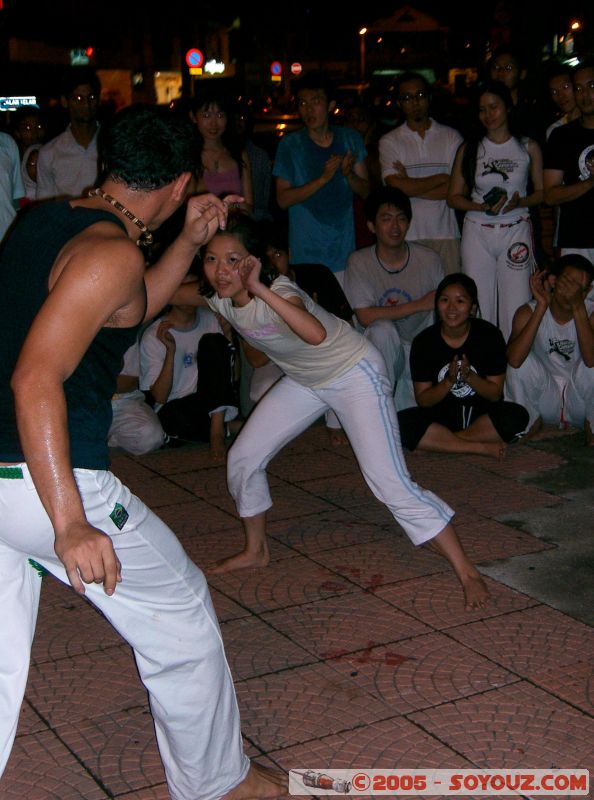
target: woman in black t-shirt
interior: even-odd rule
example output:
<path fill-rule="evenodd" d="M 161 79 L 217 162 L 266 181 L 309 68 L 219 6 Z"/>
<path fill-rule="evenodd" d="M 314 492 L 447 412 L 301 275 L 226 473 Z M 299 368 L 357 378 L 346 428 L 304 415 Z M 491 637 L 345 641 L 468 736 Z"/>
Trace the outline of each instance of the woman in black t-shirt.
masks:
<path fill-rule="evenodd" d="M 505 452 L 506 444 L 523 432 L 528 422 L 528 414 L 524 407 L 502 400 L 506 369 L 506 351 L 504 339 L 499 329 L 490 323 L 476 318 L 478 307 L 476 283 L 465 274 L 455 273 L 447 276 L 438 286 L 435 300 L 436 324 L 423 331 L 414 339 L 411 350 L 411 373 L 418 406 L 398 412 L 402 443 L 406 448 L 453 453 L 474 453 L 500 458 Z"/>

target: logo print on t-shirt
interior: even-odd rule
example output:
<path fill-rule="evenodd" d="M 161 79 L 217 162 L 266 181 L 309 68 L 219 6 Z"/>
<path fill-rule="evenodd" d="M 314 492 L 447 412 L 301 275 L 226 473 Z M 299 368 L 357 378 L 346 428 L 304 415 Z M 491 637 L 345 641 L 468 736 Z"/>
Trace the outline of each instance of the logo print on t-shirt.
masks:
<path fill-rule="evenodd" d="M 588 145 L 580 154 L 578 161 L 581 181 L 587 180 L 594 175 L 594 145 Z"/>
<path fill-rule="evenodd" d="M 381 306 L 386 307 L 398 305 L 402 303 L 406 303 L 411 302 L 413 298 L 407 291 L 397 287 L 393 287 L 385 291 L 380 298 L 378 305 Z"/>
<path fill-rule="evenodd" d="M 517 269 L 522 269 L 528 260 L 530 255 L 530 251 L 528 245 L 523 242 L 516 242 L 508 248 L 507 255 L 507 262 L 508 266 Z"/>
<path fill-rule="evenodd" d="M 474 395 L 475 391 L 470 385 L 462 381 L 456 381 L 449 391 L 457 398 L 462 398 Z M 450 364 L 448 363 L 439 370 L 438 377 L 438 382 L 442 381 L 445 377 L 449 370 Z M 476 373 L 476 369 L 471 365 L 470 369 Z"/>
<path fill-rule="evenodd" d="M 487 161 L 483 161 L 483 171 L 480 175 L 483 177 L 487 175 L 500 175 L 504 181 L 509 181 L 509 175 L 516 171 L 518 167 L 517 161 L 510 159 L 490 159 Z"/>
<path fill-rule="evenodd" d="M 549 337 L 549 355 L 555 353 L 561 356 L 566 361 L 570 361 L 575 349 L 575 342 L 567 339 L 560 339 L 556 340 Z"/>

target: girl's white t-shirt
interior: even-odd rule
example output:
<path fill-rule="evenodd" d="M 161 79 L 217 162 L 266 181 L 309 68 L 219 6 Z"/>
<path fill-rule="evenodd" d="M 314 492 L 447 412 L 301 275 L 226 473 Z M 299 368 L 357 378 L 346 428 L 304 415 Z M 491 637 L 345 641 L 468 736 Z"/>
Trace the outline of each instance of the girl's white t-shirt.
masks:
<path fill-rule="evenodd" d="M 259 298 L 252 298 L 245 307 L 234 306 L 231 299 L 214 296 L 206 299 L 210 307 L 225 318 L 248 343 L 264 353 L 288 375 L 302 385 L 315 389 L 324 387 L 353 367 L 366 353 L 370 346 L 367 340 L 346 322 L 336 317 L 319 306 L 295 284 L 283 276 L 278 276 L 270 287 L 272 291 L 285 298 L 296 296 L 301 298 L 306 309 L 321 322 L 327 333 L 325 340 L 320 345 L 312 345 L 305 342 L 291 330 L 278 314 Z"/>

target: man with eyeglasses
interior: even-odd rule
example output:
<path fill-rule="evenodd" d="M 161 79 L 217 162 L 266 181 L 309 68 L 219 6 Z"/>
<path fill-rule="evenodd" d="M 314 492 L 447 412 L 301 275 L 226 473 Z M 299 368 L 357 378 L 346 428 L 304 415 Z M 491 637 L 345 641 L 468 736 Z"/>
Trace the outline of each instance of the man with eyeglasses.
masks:
<path fill-rule="evenodd" d="M 544 189 L 545 201 L 550 205 L 559 206 L 558 244 L 561 254 L 578 253 L 594 263 L 594 228 L 591 223 L 594 218 L 594 132 L 594 61 L 584 61 L 575 68 L 572 79 L 576 102 L 580 114 L 579 118 L 553 131 L 547 144 L 544 157 Z"/>
<path fill-rule="evenodd" d="M 98 170 L 97 136 L 99 128 L 97 120 L 101 88 L 99 80 L 94 70 L 83 67 L 74 67 L 67 73 L 62 89 L 62 103 L 68 111 L 70 122 L 65 131 L 40 148 L 37 166 L 37 182 L 36 199 L 79 197 L 96 184 Z"/>
<path fill-rule="evenodd" d="M 405 121 L 398 127 L 381 138 L 379 144 L 380 161 L 383 181 L 387 185 L 401 190 L 411 199 L 412 219 L 406 239 L 428 246 L 440 255 L 446 274 L 460 271 L 460 232 L 454 211 L 448 207 L 446 199 L 450 173 L 462 137 L 455 129 L 439 123 L 429 116 L 431 93 L 427 80 L 420 74 L 408 72 L 400 75 L 396 83 L 396 93 Z"/>

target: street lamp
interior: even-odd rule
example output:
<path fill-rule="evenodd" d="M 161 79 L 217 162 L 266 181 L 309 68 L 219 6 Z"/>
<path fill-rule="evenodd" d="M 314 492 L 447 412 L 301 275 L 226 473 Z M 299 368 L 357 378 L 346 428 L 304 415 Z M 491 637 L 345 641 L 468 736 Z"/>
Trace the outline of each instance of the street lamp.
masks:
<path fill-rule="evenodd" d="M 360 42 L 360 78 L 361 82 L 365 82 L 365 75 L 366 47 L 365 36 L 367 32 L 367 27 L 363 27 L 359 30 Z"/>

